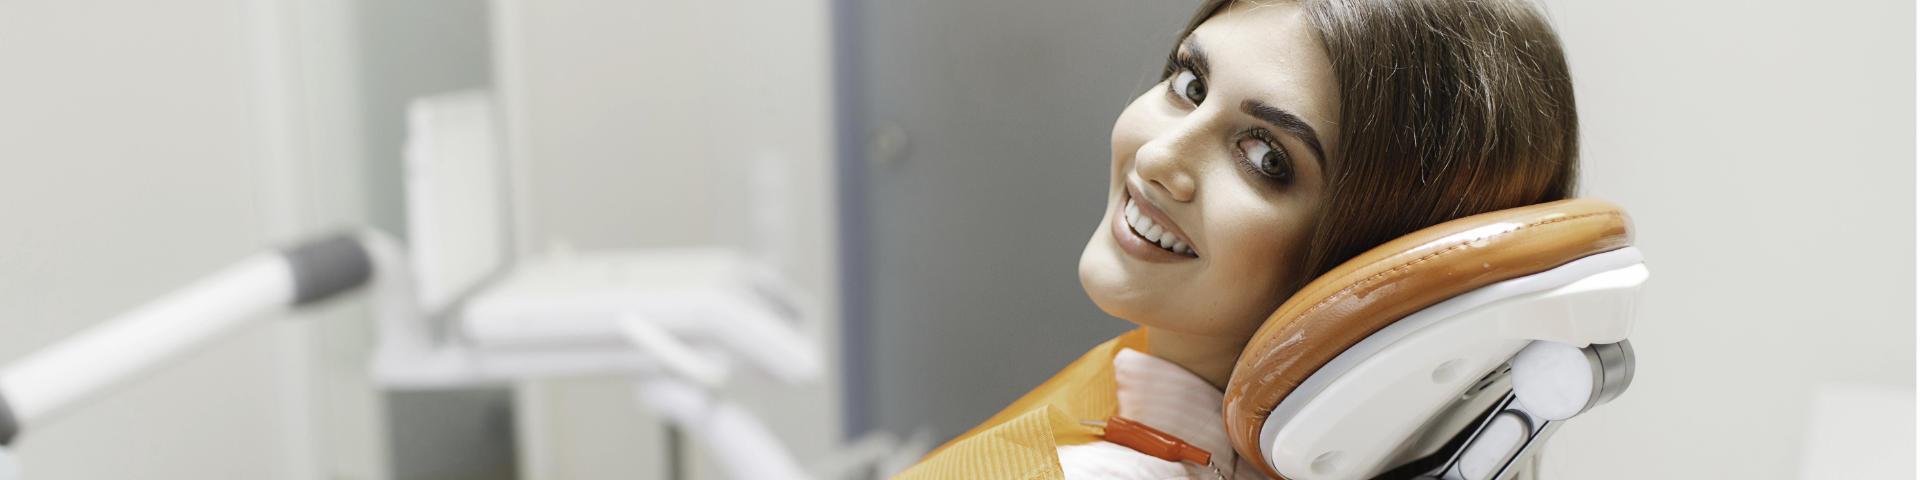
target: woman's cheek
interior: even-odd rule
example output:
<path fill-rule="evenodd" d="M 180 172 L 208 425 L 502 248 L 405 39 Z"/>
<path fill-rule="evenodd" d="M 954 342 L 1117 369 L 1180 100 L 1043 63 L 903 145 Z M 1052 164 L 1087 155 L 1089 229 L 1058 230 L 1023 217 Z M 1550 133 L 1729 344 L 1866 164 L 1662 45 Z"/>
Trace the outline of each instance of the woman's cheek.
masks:
<path fill-rule="evenodd" d="M 1223 280 L 1241 285 L 1239 292 L 1244 292 L 1243 307 L 1250 310 L 1266 310 L 1280 303 L 1289 292 L 1279 292 L 1282 283 L 1296 267 L 1290 254 L 1298 248 L 1295 239 L 1300 236 L 1295 225 L 1267 211 L 1243 212 L 1241 218 L 1250 220 L 1239 224 L 1240 228 L 1225 232 L 1230 241 L 1224 242 L 1222 253 L 1230 256 L 1218 258 L 1219 264 L 1231 268 L 1224 272 L 1230 277 Z M 1262 319 L 1269 312 L 1259 312 Z"/>

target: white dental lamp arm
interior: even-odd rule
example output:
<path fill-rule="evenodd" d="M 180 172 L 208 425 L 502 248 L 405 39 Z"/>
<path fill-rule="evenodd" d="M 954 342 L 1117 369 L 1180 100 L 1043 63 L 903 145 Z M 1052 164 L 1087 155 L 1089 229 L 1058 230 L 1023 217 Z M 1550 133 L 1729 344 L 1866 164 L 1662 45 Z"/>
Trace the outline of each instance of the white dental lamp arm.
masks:
<path fill-rule="evenodd" d="M 327 236 L 275 251 L 256 254 L 183 288 L 38 351 L 0 369 L 0 446 L 10 445 L 20 432 L 44 426 L 58 417 L 134 379 L 170 365 L 192 352 L 244 329 L 271 314 L 318 302 L 366 283 L 375 270 L 360 236 L 349 233 Z"/>

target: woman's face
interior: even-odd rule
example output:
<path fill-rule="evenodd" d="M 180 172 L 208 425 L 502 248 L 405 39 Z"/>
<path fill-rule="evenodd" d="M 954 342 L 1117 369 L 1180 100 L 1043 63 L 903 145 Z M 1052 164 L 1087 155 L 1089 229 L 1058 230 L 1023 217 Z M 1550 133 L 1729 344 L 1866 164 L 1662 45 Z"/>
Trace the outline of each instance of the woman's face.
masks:
<path fill-rule="evenodd" d="M 1106 213 L 1080 258 L 1080 278 L 1090 297 L 1107 313 L 1149 327 L 1195 335 L 1246 338 L 1292 292 L 1282 291 L 1300 264 L 1320 203 L 1325 167 L 1338 152 L 1328 151 L 1337 135 L 1339 107 L 1334 76 L 1320 39 L 1296 4 L 1252 5 L 1241 1 L 1203 22 L 1179 48 L 1167 79 L 1133 101 L 1118 118 L 1113 129 L 1109 200 Z"/>

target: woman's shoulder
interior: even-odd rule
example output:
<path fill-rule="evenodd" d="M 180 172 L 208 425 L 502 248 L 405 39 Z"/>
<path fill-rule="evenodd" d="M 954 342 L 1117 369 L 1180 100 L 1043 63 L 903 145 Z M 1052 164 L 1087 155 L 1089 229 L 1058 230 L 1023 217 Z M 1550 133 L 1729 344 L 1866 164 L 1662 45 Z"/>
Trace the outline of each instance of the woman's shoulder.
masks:
<path fill-rule="evenodd" d="M 1059 462 L 1054 453 L 1059 446 L 1099 442 L 1098 430 L 1079 423 L 1080 419 L 1106 418 L 1117 410 L 1112 359 L 1125 348 L 1144 349 L 1145 331 L 1135 330 L 1098 345 L 986 421 L 936 449 L 915 466 L 895 478 L 1061 478 Z"/>
<path fill-rule="evenodd" d="M 1105 418 L 1117 409 L 1115 394 L 1117 387 L 1114 378 L 1113 360 L 1123 349 L 1145 349 L 1146 336 L 1144 330 L 1136 329 L 1100 344 L 1087 352 L 1041 384 L 1023 395 L 1001 411 L 949 443 L 949 445 L 1022 415 L 1049 407 L 1058 408 L 1063 414 L 1077 418 Z"/>

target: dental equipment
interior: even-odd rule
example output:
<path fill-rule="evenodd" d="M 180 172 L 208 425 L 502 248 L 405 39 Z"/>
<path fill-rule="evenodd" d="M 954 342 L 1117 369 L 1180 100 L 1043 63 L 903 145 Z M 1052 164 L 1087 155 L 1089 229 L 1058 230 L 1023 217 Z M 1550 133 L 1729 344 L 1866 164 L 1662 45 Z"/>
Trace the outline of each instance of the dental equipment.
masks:
<path fill-rule="evenodd" d="M 0 368 L 0 446 L 8 446 L 23 433 L 37 429 L 136 378 L 176 363 L 185 355 L 245 329 L 262 318 L 322 302 L 365 283 L 373 275 L 373 264 L 357 239 L 350 235 L 334 235 L 300 243 L 281 250 L 253 255 L 221 271 Z"/>
<path fill-rule="evenodd" d="M 507 247 L 514 222 L 506 199 L 513 198 L 505 162 L 499 155 L 497 107 L 489 91 L 473 90 L 422 97 L 409 104 L 405 183 L 409 244 L 403 253 L 398 243 L 379 237 L 371 246 L 381 270 L 397 281 L 376 288 L 375 311 L 381 332 L 373 367 L 382 383 L 393 388 L 437 388 L 542 378 L 600 375 L 674 375 L 713 387 L 728 377 L 733 357 L 788 384 L 816 381 L 824 369 L 821 353 L 797 327 L 813 309 L 807 297 L 764 263 L 734 250 L 719 248 L 644 249 L 574 252 L 564 248 L 514 259 Z"/>
<path fill-rule="evenodd" d="M 1517 462 L 1535 453 L 1566 420 L 1617 397 L 1632 382 L 1633 352 L 1627 341 L 1639 289 L 1649 274 L 1632 242 L 1631 224 L 1619 207 L 1600 200 L 1573 199 L 1468 217 L 1418 231 L 1369 251 L 1316 279 L 1277 310 L 1249 343 L 1228 386 L 1225 407 L 1229 436 L 1239 453 L 1270 475 L 1294 480 L 1388 478 L 1472 480 L 1512 478 Z"/>
<path fill-rule="evenodd" d="M 411 106 L 406 185 L 411 248 L 377 229 L 356 229 L 251 257 L 184 288 L 0 368 L 0 480 L 15 480 L 17 467 L 7 447 L 23 432 L 35 430 L 96 398 L 275 314 L 314 304 L 367 284 L 377 336 L 372 366 L 374 379 L 389 389 L 437 389 L 561 377 L 618 376 L 638 381 L 637 396 L 716 450 L 758 459 L 760 468 L 735 471 L 742 478 L 805 479 L 809 476 L 752 413 L 723 399 L 715 390 L 729 379 L 735 359 L 788 385 L 818 382 L 826 369 L 818 346 L 798 327 L 816 307 L 772 268 L 741 253 L 721 248 L 655 249 L 551 254 L 508 262 L 502 166 L 495 155 L 493 106 L 486 92 L 464 92 L 422 99 Z"/>
<path fill-rule="evenodd" d="M 377 379 L 390 388 L 436 388 L 554 377 L 615 374 L 638 377 L 650 390 L 679 392 L 680 402 L 647 402 L 689 413 L 668 416 L 686 423 L 734 451 L 751 451 L 763 459 L 788 459 L 768 465 L 795 465 L 774 437 L 748 413 L 707 393 L 724 381 L 727 356 L 738 355 L 789 384 L 813 382 L 823 373 L 820 360 L 783 316 L 798 308 L 771 296 L 789 291 L 745 260 L 722 250 L 628 253 L 616 261 L 593 255 L 532 268 L 522 276 L 508 276 L 494 295 L 470 310 L 486 320 L 475 325 L 478 343 L 505 347 L 481 348 L 456 340 L 436 341 L 409 278 L 406 257 L 397 242 L 376 230 L 362 230 L 324 236 L 275 251 L 253 255 L 219 272 L 0 368 L 0 480 L 18 479 L 16 460 L 5 450 L 25 432 L 36 430 L 140 377 L 175 364 L 186 355 L 237 334 L 265 318 L 319 303 L 370 283 L 380 337 L 374 365 Z M 761 468 L 745 478 L 806 478 L 804 470 Z M 673 278 L 674 289 L 635 284 L 632 278 Z M 725 351 L 688 345 L 681 337 L 714 339 Z M 684 400 L 691 398 L 714 404 L 705 410 Z M 559 320 L 560 328 L 538 328 L 545 320 Z"/>
<path fill-rule="evenodd" d="M 405 184 L 411 255 L 380 255 L 382 268 L 406 279 L 378 292 L 376 314 L 382 330 L 374 361 L 376 377 L 389 388 L 425 389 L 562 377 L 605 376 L 633 378 L 641 405 L 662 411 L 671 426 L 689 432 L 712 451 L 745 456 L 768 466 L 735 478 L 807 478 L 784 446 L 750 413 L 717 393 L 740 363 L 790 386 L 820 381 L 825 368 L 817 343 L 800 328 L 818 308 L 765 262 L 739 251 L 720 248 L 635 249 L 576 252 L 564 248 L 514 257 L 507 247 L 514 223 L 507 200 L 513 198 L 498 139 L 496 104 L 485 90 L 426 96 L 410 105 Z"/>

